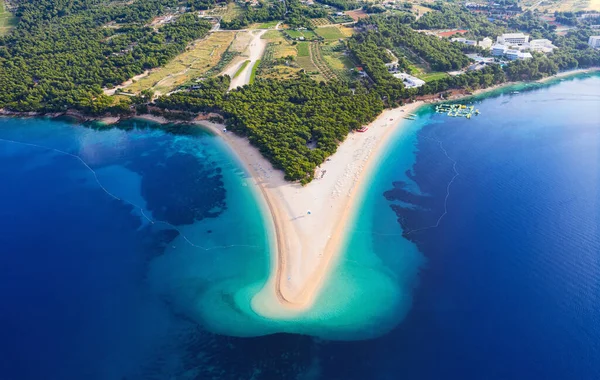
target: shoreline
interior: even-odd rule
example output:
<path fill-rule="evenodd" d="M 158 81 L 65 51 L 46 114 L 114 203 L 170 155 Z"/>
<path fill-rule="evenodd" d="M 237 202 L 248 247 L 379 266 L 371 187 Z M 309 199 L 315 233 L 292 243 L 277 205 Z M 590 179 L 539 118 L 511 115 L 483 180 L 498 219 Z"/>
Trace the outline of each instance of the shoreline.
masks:
<path fill-rule="evenodd" d="M 306 186 L 286 181 L 282 172 L 276 169 L 244 138 L 229 132 L 223 132 L 223 125 L 200 120 L 194 123 L 208 128 L 214 133 L 220 136 L 230 150 L 250 175 L 249 181 L 258 194 L 273 234 L 270 276 L 262 290 L 252 299 L 252 309 L 263 317 L 282 318 L 293 316 L 311 307 L 326 281 L 346 239 L 345 230 L 365 186 L 365 178 L 376 165 L 386 147 L 400 129 L 404 127 L 403 117 L 422 106 L 424 102 L 415 102 L 397 108 L 385 110 L 369 127 L 365 133 L 351 132 L 335 153 L 317 168 L 316 178 Z"/>
<path fill-rule="evenodd" d="M 410 103 L 400 107 L 385 110 L 369 125 L 366 132 L 350 132 L 334 153 L 316 169 L 315 179 L 305 186 L 285 181 L 283 172 L 274 168 L 247 139 L 223 130 L 226 126 L 206 120 L 206 116 L 200 116 L 190 123 L 202 126 L 218 135 L 249 175 L 248 179 L 264 212 L 266 224 L 274 236 L 270 244 L 272 254 L 270 255 L 271 267 L 268 279 L 259 292 L 252 297 L 251 306 L 254 312 L 266 318 L 283 319 L 293 317 L 311 308 L 332 271 L 347 238 L 344 232 L 367 185 L 368 176 L 382 157 L 382 153 L 407 121 L 401 119 L 426 104 L 456 100 L 475 96 L 522 83 L 543 83 L 556 79 L 587 73 L 596 72 L 599 68 L 566 71 L 534 82 L 509 82 L 468 93 L 460 93 L 447 99 L 433 98 Z M 138 119 L 160 124 L 190 124 L 189 121 L 172 121 L 160 116 L 145 114 L 126 117 L 88 117 L 77 111 L 47 114 L 33 113 L 21 114 L 0 110 L 0 115 L 21 117 L 68 116 L 85 121 L 97 121 L 107 125 L 112 125 L 124 119 Z"/>

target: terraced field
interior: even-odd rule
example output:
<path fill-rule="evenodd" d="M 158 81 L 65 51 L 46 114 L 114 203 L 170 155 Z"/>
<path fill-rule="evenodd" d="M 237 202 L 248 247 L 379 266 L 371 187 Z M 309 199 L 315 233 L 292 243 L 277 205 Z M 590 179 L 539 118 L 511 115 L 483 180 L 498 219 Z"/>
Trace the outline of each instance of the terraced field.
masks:
<path fill-rule="evenodd" d="M 193 79 L 200 77 L 213 67 L 219 63 L 223 54 L 231 44 L 235 36 L 236 32 L 221 32 L 210 34 L 207 38 L 197 41 L 189 47 L 187 51 L 176 57 L 166 65 L 152 72 L 148 75 L 136 81 L 123 89 L 124 92 L 137 93 L 142 90 L 147 89 L 152 89 L 158 94 L 164 94 Z"/>
<path fill-rule="evenodd" d="M 320 48 L 323 59 L 339 80 L 350 80 L 352 76 L 350 69 L 355 67 L 354 63 L 346 53 L 345 45 L 341 42 L 336 41 L 334 42 L 327 42 L 321 45 Z"/>
<path fill-rule="evenodd" d="M 329 81 L 330 80 L 338 79 L 336 74 L 330 68 L 323 58 L 320 48 L 320 43 L 315 42 L 310 44 L 310 56 L 311 60 L 323 77 L 324 78 Z"/>

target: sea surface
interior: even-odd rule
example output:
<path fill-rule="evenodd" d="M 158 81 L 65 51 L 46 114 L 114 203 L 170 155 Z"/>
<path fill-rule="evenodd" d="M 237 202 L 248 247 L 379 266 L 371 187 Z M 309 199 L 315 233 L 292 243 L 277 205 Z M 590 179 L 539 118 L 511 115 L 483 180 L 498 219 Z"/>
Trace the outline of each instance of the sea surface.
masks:
<path fill-rule="evenodd" d="M 469 100 L 482 114 L 468 120 L 434 113 L 429 105 L 419 109 L 417 120 L 405 122 L 371 176 L 348 232 L 347 251 L 338 264 L 339 278 L 352 279 L 381 299 L 369 273 L 387 273 L 401 291 L 394 293 L 396 306 L 384 334 L 376 339 L 334 342 L 297 334 L 277 334 L 252 338 L 226 337 L 198 321 L 210 320 L 245 328 L 244 311 L 233 289 L 257 289 L 268 275 L 269 236 L 261 209 L 243 171 L 218 138 L 196 127 L 174 126 L 163 128 L 141 121 L 130 121 L 111 128 L 45 119 L 0 119 L 0 380 L 143 379 L 600 379 L 600 75 L 588 75 L 540 85 L 518 85 Z"/>

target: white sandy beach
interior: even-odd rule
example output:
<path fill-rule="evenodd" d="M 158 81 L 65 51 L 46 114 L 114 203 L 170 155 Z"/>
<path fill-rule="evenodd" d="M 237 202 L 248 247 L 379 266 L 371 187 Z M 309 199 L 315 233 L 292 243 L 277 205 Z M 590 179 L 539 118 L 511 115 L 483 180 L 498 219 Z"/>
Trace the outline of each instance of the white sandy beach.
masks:
<path fill-rule="evenodd" d="M 275 239 L 273 248 L 272 268 L 269 280 L 265 286 L 253 300 L 253 308 L 257 313 L 270 318 L 283 318 L 295 315 L 311 307 L 340 250 L 344 239 L 343 230 L 353 210 L 366 174 L 372 169 L 386 144 L 394 134 L 404 123 L 403 117 L 414 111 L 424 103 L 417 102 L 398 108 L 384 111 L 369 127 L 368 132 L 352 132 L 334 154 L 316 170 L 314 181 L 305 186 L 286 181 L 282 172 L 275 169 L 246 139 L 229 132 L 224 133 L 222 125 L 201 121 L 197 123 L 207 126 L 222 137 L 251 174 L 251 182 L 255 185 L 271 215 L 272 229 Z"/>

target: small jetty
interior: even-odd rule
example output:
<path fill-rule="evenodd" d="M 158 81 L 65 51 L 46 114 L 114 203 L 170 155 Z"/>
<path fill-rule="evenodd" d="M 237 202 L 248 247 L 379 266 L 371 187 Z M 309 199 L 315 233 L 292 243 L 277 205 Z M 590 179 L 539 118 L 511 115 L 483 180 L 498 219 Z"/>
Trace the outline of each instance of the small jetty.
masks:
<path fill-rule="evenodd" d="M 464 117 L 470 119 L 474 115 L 479 115 L 480 113 L 478 109 L 474 109 L 474 105 L 452 104 L 438 104 L 435 108 L 436 113 L 445 114 L 450 117 Z"/>

